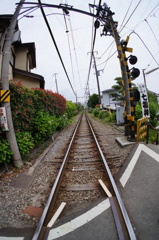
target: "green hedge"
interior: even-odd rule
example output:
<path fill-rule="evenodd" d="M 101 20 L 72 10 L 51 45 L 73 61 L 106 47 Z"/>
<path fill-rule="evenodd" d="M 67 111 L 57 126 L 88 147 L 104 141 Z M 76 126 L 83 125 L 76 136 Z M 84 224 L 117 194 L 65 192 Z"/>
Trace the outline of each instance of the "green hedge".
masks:
<path fill-rule="evenodd" d="M 20 152 L 23 156 L 30 152 L 31 149 L 36 145 L 40 144 L 57 130 L 64 128 L 68 123 L 69 119 L 77 113 L 77 109 L 76 104 L 71 102 L 67 102 L 65 98 L 61 95 L 48 90 L 38 89 L 29 89 L 21 85 L 21 83 L 10 83 L 11 99 L 11 107 L 14 127 L 16 134 L 17 141 Z M 0 141 L 0 163 L 4 161 L 9 162 L 11 159 L 12 154 L 9 148 L 9 145 L 5 137 L 5 134 L 0 127 L 0 137 L 3 141 Z"/>

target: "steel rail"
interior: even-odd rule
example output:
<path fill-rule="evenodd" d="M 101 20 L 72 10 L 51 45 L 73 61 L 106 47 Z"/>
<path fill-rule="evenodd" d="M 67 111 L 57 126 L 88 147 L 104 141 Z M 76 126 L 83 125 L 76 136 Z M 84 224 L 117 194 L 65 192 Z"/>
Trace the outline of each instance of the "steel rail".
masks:
<path fill-rule="evenodd" d="M 86 114 L 87 120 L 89 125 L 93 136 L 95 141 L 100 154 L 104 164 L 106 170 L 112 186 L 114 192 L 117 199 L 117 202 L 119 206 L 121 212 L 124 219 L 124 222 L 125 224 L 130 238 L 129 239 L 133 240 L 137 240 L 136 236 L 135 235 L 134 230 L 131 223 L 127 212 L 123 202 L 122 200 L 119 192 L 115 182 L 108 165 L 105 157 L 103 153 L 96 137 L 92 126 L 89 119 L 87 115 Z"/>
<path fill-rule="evenodd" d="M 50 194 L 48 200 L 44 209 L 42 215 L 40 219 L 37 227 L 33 237 L 32 240 L 36 240 L 43 239 L 43 235 L 46 234 L 42 232 L 42 229 L 45 224 L 47 216 L 47 212 L 48 213 L 53 201 L 54 200 L 55 200 L 57 192 L 59 188 L 60 184 L 62 180 L 63 174 L 63 172 L 67 163 L 68 158 L 69 154 L 71 148 L 76 135 L 78 129 L 83 115 L 83 113 L 82 113 L 78 121 L 74 131 L 67 150 L 65 155 L 61 166 L 55 181 Z M 41 236 L 42 234 L 42 238 Z"/>

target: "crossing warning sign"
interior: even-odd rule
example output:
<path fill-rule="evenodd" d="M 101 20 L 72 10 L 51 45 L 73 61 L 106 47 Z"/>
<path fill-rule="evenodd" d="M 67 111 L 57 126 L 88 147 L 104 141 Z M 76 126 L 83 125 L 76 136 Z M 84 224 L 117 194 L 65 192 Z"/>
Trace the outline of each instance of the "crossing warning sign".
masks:
<path fill-rule="evenodd" d="M 10 90 L 0 90 L 0 102 L 10 102 Z"/>

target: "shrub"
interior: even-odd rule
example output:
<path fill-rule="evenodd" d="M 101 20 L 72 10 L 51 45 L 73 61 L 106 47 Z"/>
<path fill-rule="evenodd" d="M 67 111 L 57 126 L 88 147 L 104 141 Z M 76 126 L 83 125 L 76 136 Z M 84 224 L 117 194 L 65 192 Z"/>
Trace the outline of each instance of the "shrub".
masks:
<path fill-rule="evenodd" d="M 88 108 L 88 112 L 91 113 L 93 112 L 93 109 L 92 108 Z"/>
<path fill-rule="evenodd" d="M 0 140 L 0 163 L 4 162 L 8 162 L 9 163 L 13 153 L 10 151 L 10 148 L 8 143 L 7 140 L 3 139 L 5 140 Z"/>
<path fill-rule="evenodd" d="M 29 88 L 25 88 L 20 84 L 15 84 L 11 83 L 10 85 L 11 95 L 11 104 L 12 114 L 14 125 L 15 131 L 27 131 L 31 132 L 33 129 L 33 124 L 35 111 L 33 103 L 34 94 L 33 90 L 27 89 Z"/>
<path fill-rule="evenodd" d="M 116 118 L 116 112 L 111 112 L 107 111 L 108 116 L 107 114 L 106 118 L 104 118 L 104 120 L 106 123 L 115 122 Z"/>
<path fill-rule="evenodd" d="M 48 137 L 56 130 L 58 126 L 58 122 L 56 117 L 54 116 L 50 116 L 49 113 L 46 112 L 46 113 L 42 110 L 38 112 L 37 113 L 37 114 L 34 121 L 34 130 L 33 134 L 35 142 L 37 143 L 41 143 Z"/>
<path fill-rule="evenodd" d="M 109 112 L 106 110 L 101 110 L 99 113 L 99 118 L 101 119 L 105 119 L 103 118 L 109 117 Z"/>
<path fill-rule="evenodd" d="M 34 103 L 35 108 L 37 111 L 42 110 L 45 112 L 47 112 L 51 115 L 53 115 L 57 117 L 63 114 L 65 114 L 64 113 L 66 109 L 66 99 L 61 95 L 57 93 L 53 93 L 51 90 L 47 90 L 36 88 L 37 89 L 33 89 L 36 97 Z M 37 100 L 38 98 L 38 102 Z"/>
<path fill-rule="evenodd" d="M 72 103 L 74 102 L 68 101 L 66 103 L 66 113 L 69 119 L 76 115 L 77 113 L 76 104 Z"/>
<path fill-rule="evenodd" d="M 96 117 L 98 117 L 100 110 L 100 108 L 95 108 L 93 111 L 93 115 Z"/>
<path fill-rule="evenodd" d="M 29 153 L 29 152 L 34 146 L 34 140 L 32 136 L 31 137 L 31 133 L 27 132 L 16 132 L 16 137 L 19 149 L 21 154 L 24 155 L 28 153 Z"/>
<path fill-rule="evenodd" d="M 156 127 L 158 123 L 157 119 L 156 115 L 157 117 L 158 106 L 159 105 L 152 102 L 149 103 L 150 113 L 150 123 L 155 127 Z"/>
<path fill-rule="evenodd" d="M 68 119 L 67 114 L 62 115 L 64 116 L 60 116 L 57 118 L 58 124 L 58 128 L 56 129 L 62 129 L 67 125 L 68 121 Z"/>
<path fill-rule="evenodd" d="M 137 104 L 135 108 L 135 120 L 137 120 L 141 118 L 142 118 L 142 111 L 141 104 Z"/>
<path fill-rule="evenodd" d="M 149 102 L 150 116 L 149 120 L 150 122 L 154 127 L 157 126 L 158 121 L 157 120 L 157 114 L 158 108 L 158 104 L 151 102 Z M 142 118 L 142 109 L 141 104 L 137 104 L 135 108 L 135 118 L 136 122 L 137 120 Z"/>

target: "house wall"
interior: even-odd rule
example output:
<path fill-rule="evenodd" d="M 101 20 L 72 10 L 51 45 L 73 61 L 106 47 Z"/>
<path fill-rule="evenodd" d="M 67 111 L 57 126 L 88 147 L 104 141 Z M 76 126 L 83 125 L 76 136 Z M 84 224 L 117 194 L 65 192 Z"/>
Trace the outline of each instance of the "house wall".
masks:
<path fill-rule="evenodd" d="M 29 88 L 40 88 L 40 84 L 39 81 L 38 81 L 27 76 L 24 76 L 16 74 L 14 77 L 13 82 L 16 83 L 21 82 L 22 85 Z"/>
<path fill-rule="evenodd" d="M 110 104 L 110 95 L 107 93 L 103 93 L 102 99 L 102 103 L 104 107 L 107 106 L 111 105 Z"/>
<path fill-rule="evenodd" d="M 20 69 L 26 71 L 30 70 L 28 69 L 27 68 L 27 60 L 28 62 L 27 57 L 27 49 L 23 47 L 19 48 L 17 48 L 15 52 L 16 57 L 15 60 L 15 68 Z"/>

